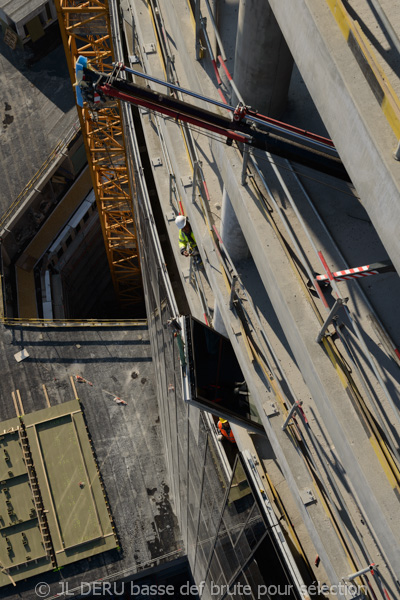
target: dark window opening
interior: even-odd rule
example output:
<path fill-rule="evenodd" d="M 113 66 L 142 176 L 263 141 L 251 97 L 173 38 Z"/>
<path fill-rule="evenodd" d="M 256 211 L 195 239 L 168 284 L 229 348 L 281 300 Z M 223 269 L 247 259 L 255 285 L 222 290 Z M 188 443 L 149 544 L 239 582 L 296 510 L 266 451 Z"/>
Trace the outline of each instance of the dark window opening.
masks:
<path fill-rule="evenodd" d="M 245 423 L 251 424 L 262 431 L 264 431 L 256 409 L 253 403 L 245 380 L 231 343 L 229 339 L 214 330 L 191 317 L 186 317 L 186 333 L 188 337 L 188 347 L 190 374 L 190 382 L 192 399 L 215 414 L 224 413 Z"/>

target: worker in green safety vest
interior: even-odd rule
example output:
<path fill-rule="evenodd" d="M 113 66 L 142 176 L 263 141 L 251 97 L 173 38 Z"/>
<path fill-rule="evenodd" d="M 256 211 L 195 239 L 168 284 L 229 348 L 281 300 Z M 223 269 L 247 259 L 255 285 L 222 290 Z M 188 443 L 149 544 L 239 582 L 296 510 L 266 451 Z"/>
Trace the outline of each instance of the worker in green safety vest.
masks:
<path fill-rule="evenodd" d="M 179 230 L 179 247 L 181 255 L 188 256 L 194 254 L 198 255 L 197 245 L 188 217 L 181 215 L 177 215 L 179 216 L 175 219 L 175 223 Z"/>

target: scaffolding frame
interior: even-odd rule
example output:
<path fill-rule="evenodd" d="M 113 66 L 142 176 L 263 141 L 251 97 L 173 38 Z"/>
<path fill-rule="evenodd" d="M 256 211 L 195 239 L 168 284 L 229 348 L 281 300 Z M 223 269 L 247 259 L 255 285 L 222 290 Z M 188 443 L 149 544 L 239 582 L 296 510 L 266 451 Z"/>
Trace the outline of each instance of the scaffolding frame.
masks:
<path fill-rule="evenodd" d="M 96 200 L 108 260 L 114 288 L 122 308 L 126 309 L 142 303 L 143 297 L 136 227 L 134 218 L 133 195 L 136 185 L 130 179 L 129 174 L 121 107 L 119 100 L 100 105 L 95 111 L 85 103 L 83 109 L 77 105 L 78 113 Z M 75 64 L 80 56 L 86 57 L 90 65 L 98 71 L 111 74 L 113 68 L 114 54 L 109 6 L 108 0 L 55 0 L 61 33 L 71 81 L 75 87 Z"/>

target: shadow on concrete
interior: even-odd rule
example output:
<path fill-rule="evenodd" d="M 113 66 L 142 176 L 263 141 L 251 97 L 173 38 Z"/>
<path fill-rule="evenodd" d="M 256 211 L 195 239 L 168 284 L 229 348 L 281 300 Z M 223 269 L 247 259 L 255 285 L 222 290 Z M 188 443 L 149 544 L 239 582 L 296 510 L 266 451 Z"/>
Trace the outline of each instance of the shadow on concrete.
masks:
<path fill-rule="evenodd" d="M 66 113 L 76 104 L 72 88 L 58 24 L 54 23 L 46 31 L 46 35 L 35 43 L 28 42 L 23 49 L 17 48 L 13 51 L 0 39 L 0 54 L 36 88 L 61 110 Z"/>
<path fill-rule="evenodd" d="M 398 72 L 399 68 L 399 55 L 397 50 L 394 46 L 385 26 L 375 8 L 373 4 L 368 0 L 368 4 L 375 18 L 384 34 L 387 41 L 390 46 L 390 51 L 383 47 L 369 27 L 365 23 L 362 18 L 358 15 L 356 10 L 350 5 L 349 0 L 344 0 L 344 4 L 347 11 L 352 18 L 358 22 L 368 40 L 374 48 L 382 57 L 387 63 L 393 71 Z"/>
<path fill-rule="evenodd" d="M 142 345 L 150 345 L 150 340 L 132 340 L 126 341 L 122 340 L 102 339 L 101 343 L 107 345 L 129 346 Z M 42 340 L 44 341 L 30 341 L 29 344 L 31 346 L 67 346 L 65 347 L 77 345 L 72 341 L 61 342 L 57 340 L 56 342 L 48 340 L 48 341 Z M 82 341 L 82 347 L 91 346 L 98 346 L 100 342 L 94 341 Z M 20 343 L 17 344 L 19 347 Z"/>
<path fill-rule="evenodd" d="M 84 358 L 79 360 L 79 363 L 84 364 L 112 363 L 132 363 L 132 358 L 131 356 L 123 358 L 119 356 L 103 358 L 95 357 L 91 358 Z M 29 363 L 53 364 L 55 359 L 50 357 L 48 358 L 37 358 L 29 357 L 27 360 Z M 57 364 L 76 364 L 76 358 L 61 358 L 57 357 Z M 137 357 L 134 362 L 152 362 L 152 357 Z"/>

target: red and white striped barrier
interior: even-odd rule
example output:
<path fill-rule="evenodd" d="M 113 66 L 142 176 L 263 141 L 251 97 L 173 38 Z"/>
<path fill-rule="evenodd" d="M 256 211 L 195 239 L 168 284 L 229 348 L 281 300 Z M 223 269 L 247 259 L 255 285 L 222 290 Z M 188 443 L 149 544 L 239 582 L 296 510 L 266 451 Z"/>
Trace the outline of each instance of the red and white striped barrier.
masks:
<path fill-rule="evenodd" d="M 332 277 L 337 281 L 351 280 L 350 279 L 366 277 L 387 272 L 395 271 L 394 267 L 390 261 L 381 261 L 383 262 L 348 269 L 332 273 Z M 317 281 L 329 281 L 329 277 L 326 273 L 325 275 L 317 275 Z"/>

